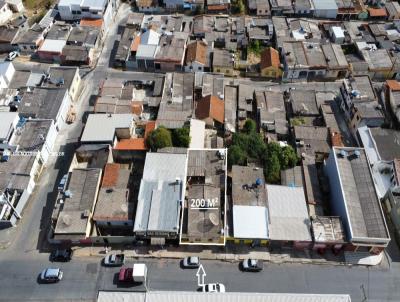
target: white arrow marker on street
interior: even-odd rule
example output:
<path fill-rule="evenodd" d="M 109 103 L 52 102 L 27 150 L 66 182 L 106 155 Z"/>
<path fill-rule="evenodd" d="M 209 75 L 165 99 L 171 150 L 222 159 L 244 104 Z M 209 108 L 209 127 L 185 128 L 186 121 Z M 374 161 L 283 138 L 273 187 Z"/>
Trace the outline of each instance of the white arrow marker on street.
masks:
<path fill-rule="evenodd" d="M 202 264 L 200 264 L 200 265 L 196 274 L 196 275 L 198 278 L 198 286 L 204 286 L 204 278 L 206 275 L 205 271 Z"/>

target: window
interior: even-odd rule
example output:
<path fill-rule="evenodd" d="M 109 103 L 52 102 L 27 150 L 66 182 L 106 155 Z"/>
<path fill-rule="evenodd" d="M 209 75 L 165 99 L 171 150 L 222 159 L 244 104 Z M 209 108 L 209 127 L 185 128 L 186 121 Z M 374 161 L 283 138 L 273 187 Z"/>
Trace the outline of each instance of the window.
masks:
<path fill-rule="evenodd" d="M 198 70 L 202 70 L 202 67 L 200 66 L 199 65 Z"/>
<path fill-rule="evenodd" d="M 85 12 L 89 12 L 89 8 L 82 8 L 82 11 Z"/>
<path fill-rule="evenodd" d="M 31 44 L 30 48 L 31 50 L 35 50 L 36 48 L 36 46 L 32 46 Z"/>

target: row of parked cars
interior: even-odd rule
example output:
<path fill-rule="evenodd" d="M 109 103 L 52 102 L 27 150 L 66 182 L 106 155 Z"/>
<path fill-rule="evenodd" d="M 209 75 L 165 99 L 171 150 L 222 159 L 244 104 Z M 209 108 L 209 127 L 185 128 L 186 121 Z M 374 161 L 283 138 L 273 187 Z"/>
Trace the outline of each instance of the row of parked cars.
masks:
<path fill-rule="evenodd" d="M 42 271 L 39 277 L 41 283 L 54 283 L 59 282 L 61 279 L 62 281 L 63 273 L 60 268 L 47 268 Z M 50 255 L 50 261 L 55 262 L 67 262 L 71 260 L 73 252 L 72 249 L 58 249 L 53 251 Z"/>
<path fill-rule="evenodd" d="M 240 270 L 248 272 L 258 272 L 262 271 L 263 267 L 263 262 L 255 259 L 244 259 L 240 264 Z M 201 263 L 199 257 L 195 256 L 190 256 L 183 259 L 181 263 L 183 268 L 199 268 Z M 221 293 L 226 291 L 225 285 L 221 283 L 210 283 L 202 286 L 202 291 L 212 293 L 221 292 Z"/>
<path fill-rule="evenodd" d="M 107 267 L 121 267 L 118 280 L 120 282 L 145 282 L 147 275 L 147 268 L 145 264 L 134 264 L 133 267 L 122 267 L 125 263 L 125 254 L 118 254 L 110 253 L 103 259 L 102 264 Z M 46 283 L 53 283 L 62 280 L 63 272 L 58 268 L 47 268 L 40 273 L 40 281 Z M 240 264 L 240 270 L 248 272 L 260 272 L 263 268 L 263 262 L 255 259 L 245 259 Z M 71 260 L 73 253 L 72 249 L 61 249 L 53 251 L 50 255 L 50 261 L 66 262 Z M 201 264 L 199 256 L 190 256 L 185 258 L 180 262 L 183 269 L 199 268 Z M 225 286 L 220 283 L 212 283 L 202 286 L 202 292 L 225 292 Z"/>
<path fill-rule="evenodd" d="M 263 267 L 263 262 L 255 259 L 244 259 L 240 264 L 241 271 L 242 270 L 248 272 L 258 272 L 262 271 Z M 200 264 L 200 260 L 199 257 L 195 256 L 191 256 L 184 258 L 182 261 L 182 267 L 185 268 L 199 268 Z"/>

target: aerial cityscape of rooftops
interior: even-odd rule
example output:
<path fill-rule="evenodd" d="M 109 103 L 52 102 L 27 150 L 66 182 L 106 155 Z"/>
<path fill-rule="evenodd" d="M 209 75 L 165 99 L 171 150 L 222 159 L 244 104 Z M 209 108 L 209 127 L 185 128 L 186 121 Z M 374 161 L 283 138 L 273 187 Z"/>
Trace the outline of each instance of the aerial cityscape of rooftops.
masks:
<path fill-rule="evenodd" d="M 231 302 L 300 302 L 400 301 L 400 3 L 393 0 L 0 0 L 0 272 L 0 301 Z"/>

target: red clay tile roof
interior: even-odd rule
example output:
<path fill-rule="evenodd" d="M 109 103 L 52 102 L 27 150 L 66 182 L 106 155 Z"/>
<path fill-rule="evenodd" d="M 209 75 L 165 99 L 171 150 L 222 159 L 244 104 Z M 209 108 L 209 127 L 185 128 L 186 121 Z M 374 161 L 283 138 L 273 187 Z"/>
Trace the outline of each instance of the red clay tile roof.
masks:
<path fill-rule="evenodd" d="M 227 9 L 228 7 L 228 6 L 224 4 L 219 4 L 221 5 L 209 5 L 207 6 L 207 10 L 212 11 L 217 11 L 222 10 L 222 11 Z"/>
<path fill-rule="evenodd" d="M 197 106 L 195 112 L 197 118 L 200 119 L 205 119 L 210 117 L 215 120 L 221 123 L 224 123 L 224 102 L 218 98 L 219 97 L 209 95 L 197 102 Z"/>
<path fill-rule="evenodd" d="M 372 17 L 385 17 L 387 16 L 387 12 L 386 9 L 382 8 L 376 9 L 378 8 L 368 8 L 369 16 Z"/>
<path fill-rule="evenodd" d="M 261 57 L 260 68 L 262 69 L 273 66 L 273 67 L 278 68 L 280 67 L 280 63 L 279 52 L 273 48 L 271 47 L 269 47 L 262 52 Z"/>
<path fill-rule="evenodd" d="M 187 46 L 186 63 L 190 63 L 194 61 L 196 61 L 204 65 L 206 62 L 207 48 L 207 44 L 201 41 L 197 41 L 192 43 Z"/>
<path fill-rule="evenodd" d="M 101 28 L 103 23 L 103 20 L 101 19 L 81 19 L 80 24 L 82 26 L 89 26 Z"/>
<path fill-rule="evenodd" d="M 119 173 L 120 165 L 116 163 L 109 163 L 105 165 L 104 173 L 102 183 L 102 187 L 114 187 L 116 184 L 118 179 Z"/>
<path fill-rule="evenodd" d="M 147 137 L 151 131 L 155 129 L 156 127 L 156 122 L 154 121 L 148 121 L 145 128 L 145 133 L 144 137 L 147 138 Z"/>
<path fill-rule="evenodd" d="M 136 35 L 131 46 L 131 51 L 137 51 L 138 47 L 140 43 L 140 35 Z"/>
<path fill-rule="evenodd" d="M 387 80 L 386 83 L 390 90 L 395 91 L 400 91 L 400 82 L 399 82 L 396 80 Z"/>
<path fill-rule="evenodd" d="M 135 3 L 137 3 L 137 7 L 155 7 L 156 5 L 156 1 L 154 0 L 139 0 Z"/>
<path fill-rule="evenodd" d="M 118 142 L 114 148 L 116 150 L 124 150 L 137 151 L 146 150 L 148 149 L 146 145 L 145 141 L 150 132 L 156 128 L 156 122 L 154 121 L 148 121 L 145 126 L 145 131 L 144 138 L 138 138 L 122 139 Z"/>
<path fill-rule="evenodd" d="M 146 146 L 145 145 L 145 139 L 143 138 L 133 138 L 129 139 L 122 139 L 119 141 L 118 142 L 114 148 L 116 150 L 129 150 L 133 151 L 138 150 L 147 150 Z"/>
<path fill-rule="evenodd" d="M 342 135 L 340 133 L 333 131 L 331 131 L 331 145 L 334 147 L 344 147 L 344 145 L 342 139 Z"/>

